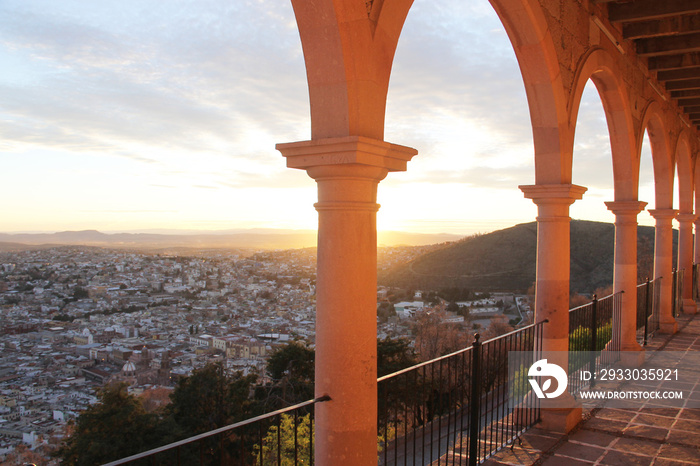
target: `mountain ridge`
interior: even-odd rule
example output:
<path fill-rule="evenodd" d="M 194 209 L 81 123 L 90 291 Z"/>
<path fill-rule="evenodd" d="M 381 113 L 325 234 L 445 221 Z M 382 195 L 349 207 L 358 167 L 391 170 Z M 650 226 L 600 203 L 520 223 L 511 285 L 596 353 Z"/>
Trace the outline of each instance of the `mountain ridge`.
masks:
<path fill-rule="evenodd" d="M 405 264 L 400 264 L 379 272 L 378 279 L 382 285 L 413 289 L 465 288 L 480 291 L 515 291 L 524 292 L 535 283 L 537 236 L 537 222 L 530 222 L 485 234 L 471 236 L 420 256 Z M 571 220 L 570 292 L 591 293 L 596 289 L 610 285 L 613 279 L 615 226 L 610 223 L 581 220 Z M 640 281 L 653 274 L 654 227 L 638 226 L 638 262 Z M 674 229 L 674 258 L 677 242 L 677 231 Z"/>
<path fill-rule="evenodd" d="M 93 229 L 47 233 L 0 233 L 0 243 L 5 244 L 5 250 L 11 244 L 13 249 L 21 248 L 21 245 L 32 246 L 46 246 L 69 245 L 146 249 L 169 247 L 204 248 L 249 248 L 272 249 L 289 249 L 317 246 L 317 232 L 313 230 L 299 230 L 263 229 L 257 228 L 248 230 L 205 231 L 197 233 L 146 233 L 142 232 L 130 233 L 104 233 Z M 378 232 L 378 241 L 379 245 L 424 245 L 459 240 L 463 236 L 451 234 L 430 234 L 399 232 Z"/>

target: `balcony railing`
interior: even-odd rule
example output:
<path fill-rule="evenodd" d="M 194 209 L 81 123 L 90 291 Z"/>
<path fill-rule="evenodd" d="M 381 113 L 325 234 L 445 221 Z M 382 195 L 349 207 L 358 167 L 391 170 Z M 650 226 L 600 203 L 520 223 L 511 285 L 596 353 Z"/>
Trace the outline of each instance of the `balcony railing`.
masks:
<path fill-rule="evenodd" d="M 570 310 L 569 315 L 569 384 L 572 394 L 578 393 L 583 388 L 585 383 L 579 372 L 583 370 L 594 372 L 614 361 L 599 357 L 601 351 L 606 348 L 614 350 L 615 343 L 620 341 L 618 334 L 614 339 L 614 333 L 613 319 L 619 319 L 620 314 L 622 293 L 616 293 L 599 299 L 594 295 L 593 300 L 589 303 Z"/>
<path fill-rule="evenodd" d="M 637 286 L 637 339 L 643 346 L 647 345 L 648 341 L 655 333 L 659 328 L 659 302 L 662 277 L 651 281 L 648 279 L 643 283 Z"/>
<path fill-rule="evenodd" d="M 462 464 L 475 465 L 516 440 L 521 433 L 539 421 L 539 404 L 532 409 L 516 409 L 509 401 L 508 355 L 511 351 L 538 353 L 541 349 L 542 335 L 544 322 L 540 322 L 481 343 L 478 338 L 469 348 L 414 366 L 378 379 L 379 423 L 378 429 L 379 447 L 379 464 L 386 465 Z M 526 387 L 518 387 L 522 391 L 526 391 Z"/>
<path fill-rule="evenodd" d="M 521 367 L 529 367 L 542 349 L 543 321 L 481 343 L 478 336 L 470 347 L 411 367 L 378 379 L 378 460 L 381 465 L 435 464 L 440 465 L 477 465 L 517 440 L 521 434 L 540 420 L 539 402 L 529 402 L 524 410 L 512 400 L 523 397 L 530 389 L 522 372 L 509 382 L 508 356 L 510 352 L 529 353 L 532 360 L 522 361 Z M 314 405 L 331 399 L 323 397 L 260 416 L 114 462 L 107 466 L 127 464 L 170 465 L 184 464 L 273 465 L 312 464 L 314 449 Z M 621 339 L 613 334 L 613 320 L 620 319 L 621 293 L 615 293 L 569 311 L 569 382 L 573 395 L 581 390 L 581 378 L 576 375 L 581 370 L 595 371 L 615 362 L 600 356 L 600 351 L 606 347 L 616 354 L 614 344 Z M 645 341 L 658 327 L 659 280 L 638 285 L 637 334 Z M 681 300 L 682 270 L 673 274 L 674 310 Z"/>
<path fill-rule="evenodd" d="M 674 269 L 672 276 L 672 314 L 674 318 L 680 316 L 682 309 L 682 303 L 683 289 L 684 275 L 685 269 L 677 270 Z"/>
<path fill-rule="evenodd" d="M 110 463 L 104 466 L 114 466 L 127 464 L 140 465 L 228 465 L 232 466 L 267 465 L 313 464 L 314 447 L 313 443 L 314 407 L 316 403 L 329 401 L 331 397 L 322 397 L 214 430 Z"/>
<path fill-rule="evenodd" d="M 519 410 L 509 405 L 508 352 L 513 351 L 538 353 L 541 349 L 543 321 L 517 330 L 482 343 L 477 336 L 473 345 L 460 351 L 412 367 L 378 379 L 378 455 L 380 464 L 460 464 L 477 464 L 517 439 L 519 435 L 539 421 L 539 405 Z M 113 462 L 106 466 L 129 464 L 146 465 L 285 465 L 313 463 L 314 405 L 331 399 L 323 397 L 260 416 Z M 519 387 L 520 392 L 526 391 L 526 387 Z"/>

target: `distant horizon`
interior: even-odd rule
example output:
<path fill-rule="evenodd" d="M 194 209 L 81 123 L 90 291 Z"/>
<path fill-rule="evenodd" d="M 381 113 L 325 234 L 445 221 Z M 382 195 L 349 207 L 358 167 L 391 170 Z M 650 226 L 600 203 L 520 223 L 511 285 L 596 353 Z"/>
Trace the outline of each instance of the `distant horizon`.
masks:
<path fill-rule="evenodd" d="M 302 50 L 291 2 L 270 9 L 267 4 L 217 0 L 199 5 L 142 1 L 49 3 L 29 1 L 0 2 L 0 63 L 7 72 L 0 75 L 0 114 L 4 127 L 0 156 L 3 161 L 0 184 L 5 200 L 0 230 L 28 234 L 94 229 L 105 232 L 203 231 L 248 228 L 316 229 L 316 183 L 302 170 L 289 169 L 274 144 L 310 139 L 308 87 Z M 535 183 L 534 150 L 527 97 L 512 45 L 499 18 L 487 0 L 447 0 L 438 4 L 416 2 L 407 18 L 393 65 L 386 111 L 385 141 L 418 149 L 406 172 L 390 173 L 378 188 L 378 230 L 469 236 L 535 220 L 538 207 L 517 188 Z M 575 135 L 572 182 L 589 189 L 571 208 L 571 217 L 612 222 L 613 218 L 603 203 L 615 199 L 609 134 L 601 99 L 590 81 L 582 93 Z M 639 197 L 653 208 L 654 192 L 650 145 L 645 137 L 641 157 Z M 641 225 L 654 222 L 645 212 L 639 216 Z"/>
<path fill-rule="evenodd" d="M 304 233 L 317 232 L 317 228 L 289 228 L 270 226 L 243 226 L 239 227 L 215 228 L 169 228 L 165 227 L 155 228 L 109 229 L 102 229 L 97 227 L 89 228 L 77 227 L 65 229 L 19 230 L 8 230 L 0 231 L 1 235 L 44 234 L 83 232 L 92 231 L 108 235 L 115 234 L 159 234 L 163 235 L 180 234 L 204 235 L 209 234 L 217 235 L 223 234 L 249 233 L 258 231 L 270 234 L 281 233 Z M 455 236 L 470 236 L 476 234 L 486 234 L 521 224 L 536 222 L 536 217 L 530 220 L 507 222 L 500 222 L 487 229 L 466 229 L 462 231 L 434 230 L 436 231 L 422 230 L 377 228 L 377 233 L 397 233 L 421 236 L 434 236 L 438 235 Z M 571 217 L 571 221 L 586 221 L 613 224 L 615 220 L 578 218 Z M 640 222 L 637 226 L 655 226 Z M 476 226 L 480 222 L 474 222 Z"/>

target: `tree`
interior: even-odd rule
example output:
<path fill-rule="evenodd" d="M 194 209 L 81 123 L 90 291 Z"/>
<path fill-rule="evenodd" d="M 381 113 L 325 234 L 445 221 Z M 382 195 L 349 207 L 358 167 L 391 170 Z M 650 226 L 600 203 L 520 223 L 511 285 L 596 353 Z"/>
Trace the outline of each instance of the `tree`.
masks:
<path fill-rule="evenodd" d="M 395 307 L 392 303 L 388 301 L 384 301 L 378 306 L 377 310 L 377 314 L 381 322 L 385 322 L 391 317 L 396 315 Z"/>
<path fill-rule="evenodd" d="M 254 401 L 249 398 L 250 391 L 258 376 L 252 374 L 244 377 L 240 372 L 227 377 L 222 364 L 209 364 L 203 368 L 196 370 L 188 377 L 181 379 L 170 396 L 171 402 L 166 408 L 166 414 L 170 416 L 179 429 L 179 436 L 188 437 L 219 428 L 245 419 L 251 416 L 255 411 Z"/>
<path fill-rule="evenodd" d="M 390 374 L 414 365 L 418 363 L 414 350 L 409 346 L 410 342 L 406 339 L 386 339 L 377 340 L 377 366 L 378 378 Z"/>
<path fill-rule="evenodd" d="M 41 455 L 33 451 L 25 444 L 20 444 L 11 452 L 7 455 L 3 464 L 6 465 L 19 465 L 38 464 L 42 464 L 46 462 L 46 459 Z"/>
<path fill-rule="evenodd" d="M 278 380 L 286 375 L 296 380 L 302 381 L 313 382 L 314 378 L 315 351 L 299 341 L 293 341 L 274 350 L 268 359 L 267 366 L 267 371 L 271 378 Z"/>
<path fill-rule="evenodd" d="M 460 307 L 455 301 L 451 301 L 448 305 L 446 309 L 447 312 L 455 313 L 456 314 L 460 314 Z"/>
<path fill-rule="evenodd" d="M 269 395 L 282 400 L 286 404 L 291 404 L 308 400 L 314 396 L 315 360 L 315 351 L 301 342 L 294 341 L 275 349 L 268 359 L 266 369 L 268 374 L 275 382 L 274 389 Z"/>
<path fill-rule="evenodd" d="M 514 330 L 512 326 L 510 325 L 506 316 L 502 315 L 498 315 L 491 319 L 491 323 L 486 331 L 482 334 L 482 341 L 486 341 L 499 336 L 510 332 Z"/>
<path fill-rule="evenodd" d="M 63 464 L 80 466 L 87 465 L 102 464 L 154 448 L 171 440 L 156 414 L 147 413 L 137 398 L 128 394 L 126 384 L 113 384 L 105 387 L 99 394 L 99 401 L 82 412 L 73 425 L 74 430 L 57 452 L 57 456 L 62 459 Z"/>
<path fill-rule="evenodd" d="M 313 457 L 310 440 L 314 434 L 314 424 L 309 414 L 297 418 L 293 415 L 282 414 L 278 425 L 271 426 L 262 441 L 262 445 L 255 445 L 255 457 L 260 457 L 264 466 L 280 465 L 287 466 L 313 464 Z"/>
<path fill-rule="evenodd" d="M 415 337 L 415 347 L 420 360 L 425 361 L 441 356 L 468 346 L 467 340 L 467 336 L 458 324 L 448 323 L 443 322 L 444 313 L 433 312 L 420 314 L 415 320 L 413 329 Z"/>

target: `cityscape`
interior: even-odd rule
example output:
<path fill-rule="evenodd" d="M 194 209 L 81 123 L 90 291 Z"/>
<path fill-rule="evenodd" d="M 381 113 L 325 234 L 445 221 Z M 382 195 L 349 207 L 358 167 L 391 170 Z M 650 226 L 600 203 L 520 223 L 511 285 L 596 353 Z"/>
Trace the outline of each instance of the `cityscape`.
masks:
<path fill-rule="evenodd" d="M 700 464 L 700 141 L 700 1 L 612 0 L 297 0 L 278 2 L 263 0 L 122 0 L 118 2 L 7 0 L 0 2 L 0 188 L 4 200 L 0 224 L 0 464 L 11 466 L 183 464 L 364 466 L 397 464 L 690 466 Z"/>
<path fill-rule="evenodd" d="M 211 363 L 221 363 L 229 371 L 258 374 L 260 384 L 268 383 L 265 367 L 267 357 L 275 347 L 299 340 L 313 348 L 315 329 L 315 248 L 284 250 L 202 250 L 187 256 L 74 246 L 0 252 L 0 459 L 14 451 L 20 445 L 25 445 L 48 461 L 66 435 L 66 424 L 97 400 L 97 390 L 111 383 L 126 383 L 130 394 L 138 395 L 164 387 L 171 390 L 178 380 Z M 415 339 L 415 322 L 430 312 L 439 315 L 442 323 L 459 326 L 463 338 L 489 328 L 491 321 L 519 323 L 529 322 L 529 302 L 527 296 L 499 293 L 456 303 L 462 310 L 461 314 L 447 311 L 450 303 L 443 299 L 422 299 L 422 290 L 400 290 L 379 286 L 377 308 L 391 301 L 393 314 L 378 318 L 378 339 Z M 425 246 L 380 248 L 380 269 L 408 261 L 425 251 Z"/>

